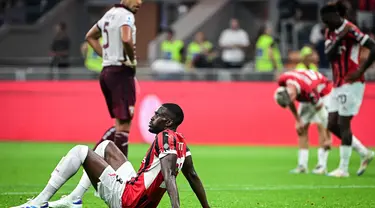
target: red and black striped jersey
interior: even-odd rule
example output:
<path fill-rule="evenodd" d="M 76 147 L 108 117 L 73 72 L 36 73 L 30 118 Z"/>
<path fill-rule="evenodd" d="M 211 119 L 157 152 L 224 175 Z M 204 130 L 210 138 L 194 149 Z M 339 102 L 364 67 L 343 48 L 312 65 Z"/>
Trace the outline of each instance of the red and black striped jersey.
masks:
<path fill-rule="evenodd" d="M 333 60 L 331 60 L 331 64 L 333 75 L 334 86 L 337 87 L 347 83 L 344 78 L 349 74 L 358 70 L 359 66 L 360 57 L 361 45 L 364 45 L 369 38 L 369 36 L 365 34 L 355 25 L 348 20 L 344 20 L 343 24 L 339 28 L 334 31 L 327 29 L 325 37 L 326 39 L 325 44 L 327 48 L 332 42 L 336 41 L 337 37 L 346 27 L 350 27 L 350 31 L 349 31 L 341 42 L 341 44 L 338 49 L 337 54 Z M 364 76 L 356 81 L 364 82 Z"/>
<path fill-rule="evenodd" d="M 165 130 L 157 135 L 142 162 L 136 177 L 132 178 L 126 185 L 122 198 L 123 208 L 131 208 L 135 207 L 139 208 L 148 207 L 157 207 L 162 197 L 166 191 L 166 187 L 164 183 L 164 179 L 161 170 L 160 160 L 169 154 L 173 154 L 177 155 L 177 160 L 176 164 L 177 172 L 181 170 L 183 166 L 186 157 L 191 155 L 190 151 L 186 144 L 185 140 L 182 134 L 169 130 Z"/>

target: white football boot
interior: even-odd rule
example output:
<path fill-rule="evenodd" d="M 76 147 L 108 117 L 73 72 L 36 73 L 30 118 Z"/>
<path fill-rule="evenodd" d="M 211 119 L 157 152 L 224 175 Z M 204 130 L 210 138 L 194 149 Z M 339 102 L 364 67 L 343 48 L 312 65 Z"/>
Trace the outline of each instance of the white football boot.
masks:
<path fill-rule="evenodd" d="M 73 200 L 72 197 L 68 196 L 62 196 L 61 199 L 57 200 L 58 201 L 49 202 L 49 207 L 54 208 L 82 208 L 82 199 L 79 199 Z"/>
<path fill-rule="evenodd" d="M 326 167 L 325 167 L 321 165 L 317 165 L 312 171 L 313 174 L 322 175 L 323 175 L 327 174 L 327 170 Z"/>
<path fill-rule="evenodd" d="M 360 167 L 357 172 L 357 175 L 360 176 L 365 172 L 369 163 L 374 159 L 375 153 L 373 151 L 369 151 L 369 152 L 366 156 L 362 157 L 361 158 L 361 162 Z"/>
<path fill-rule="evenodd" d="M 345 177 L 349 177 L 349 173 L 339 168 L 327 174 L 327 176 L 341 178 Z"/>
<path fill-rule="evenodd" d="M 28 200 L 29 201 L 24 204 L 18 206 L 10 207 L 13 208 L 49 208 L 48 202 L 44 202 L 43 204 L 38 205 L 33 203 L 32 199 L 28 199 Z"/>
<path fill-rule="evenodd" d="M 290 173 L 295 174 L 303 174 L 308 173 L 308 172 L 307 168 L 306 168 L 301 165 L 298 166 L 298 167 L 290 171 Z"/>

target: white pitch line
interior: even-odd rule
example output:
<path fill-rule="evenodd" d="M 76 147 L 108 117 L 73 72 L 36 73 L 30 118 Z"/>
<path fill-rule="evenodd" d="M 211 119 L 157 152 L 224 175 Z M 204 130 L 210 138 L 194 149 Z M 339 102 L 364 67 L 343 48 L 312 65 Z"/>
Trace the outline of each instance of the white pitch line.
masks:
<path fill-rule="evenodd" d="M 242 186 L 234 187 L 236 186 L 226 187 L 210 187 L 204 188 L 208 191 L 278 191 L 299 190 L 309 190 L 330 189 L 375 189 L 375 185 L 323 185 L 313 186 L 295 185 L 285 186 L 287 185 L 283 186 L 247 186 L 249 187 Z M 38 192 L 3 192 L 5 193 L 0 193 L 1 196 L 8 195 L 35 195 L 40 193 Z M 185 187 L 180 189 L 180 191 L 191 191 L 191 189 Z M 67 192 L 65 193 L 58 193 L 61 194 L 70 194 Z"/>

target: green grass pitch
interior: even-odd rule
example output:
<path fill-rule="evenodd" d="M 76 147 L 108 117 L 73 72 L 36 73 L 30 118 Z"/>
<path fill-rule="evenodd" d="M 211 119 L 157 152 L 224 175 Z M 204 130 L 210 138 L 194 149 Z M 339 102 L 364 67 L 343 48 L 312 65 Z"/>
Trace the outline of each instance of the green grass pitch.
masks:
<path fill-rule="evenodd" d="M 306 207 L 343 208 L 361 207 L 366 208 L 375 207 L 375 162 L 371 164 L 366 173 L 360 177 L 355 175 L 359 162 L 359 156 L 353 152 L 350 170 L 351 177 L 342 179 L 332 178 L 310 174 L 302 175 L 291 175 L 288 171 L 296 166 L 296 148 L 280 147 L 238 147 L 190 146 L 196 169 L 205 186 L 211 207 L 222 208 L 300 208 Z M 23 203 L 29 198 L 36 195 L 42 189 L 49 178 L 50 174 L 60 159 L 75 144 L 43 143 L 14 143 L 2 142 L 0 146 L 0 162 L 1 166 L 0 187 L 0 207 L 7 207 Z M 180 193 L 181 207 L 188 208 L 195 208 L 200 207 L 198 202 L 181 173 L 178 178 L 178 186 Z M 130 145 L 130 160 L 137 169 L 149 145 Z M 104 203 L 93 195 L 93 188 L 84 197 L 84 207 L 90 207 L 97 208 L 106 207 Z M 58 192 L 54 199 L 56 199 L 72 190 L 81 176 L 81 170 Z M 329 162 L 329 169 L 337 168 L 338 162 L 338 152 L 336 148 L 330 153 Z M 316 149 L 310 149 L 310 169 L 316 164 Z M 158 207 L 165 208 L 170 207 L 167 193 Z"/>

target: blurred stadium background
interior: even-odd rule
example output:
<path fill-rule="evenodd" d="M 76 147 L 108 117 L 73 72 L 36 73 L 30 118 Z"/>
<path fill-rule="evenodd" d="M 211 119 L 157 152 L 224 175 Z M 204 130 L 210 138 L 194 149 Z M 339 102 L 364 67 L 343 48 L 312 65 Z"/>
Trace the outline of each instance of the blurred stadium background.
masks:
<path fill-rule="evenodd" d="M 343 180 L 314 176 L 291 176 L 287 171 L 295 166 L 297 141 L 292 115 L 276 106 L 273 100 L 274 80 L 281 72 L 296 68 L 300 64 L 313 64 L 324 74 L 331 77 L 329 66 L 324 56 L 323 26 L 319 20 L 319 8 L 329 1 L 323 0 L 144 0 L 144 4 L 136 16 L 138 69 L 137 75 L 140 85 L 130 139 L 130 159 L 136 168 L 148 145 L 153 138 L 147 131 L 148 120 L 156 108 L 163 102 L 176 102 L 182 106 L 186 114 L 186 120 L 181 128 L 196 155 L 197 168 L 208 189 L 208 196 L 214 207 L 374 207 L 375 167 L 371 167 L 361 179 L 353 175 L 358 162 L 358 157 L 353 157 L 352 178 Z M 75 143 L 87 143 L 92 146 L 111 123 L 97 79 L 100 68 L 97 57 L 84 43 L 85 33 L 116 0 L 0 0 L 0 161 L 2 165 L 0 175 L 0 206 L 5 207 L 17 204 L 41 189 L 59 158 Z M 366 145 L 375 146 L 373 120 L 375 113 L 375 66 L 366 73 L 368 81 L 361 113 L 354 121 L 354 132 Z M 375 0 L 347 0 L 352 20 L 365 32 L 374 37 L 375 29 Z M 180 178 L 182 207 L 199 207 L 184 180 Z M 103 207 L 103 203 L 88 193 L 86 207 Z M 330 168 L 335 167 L 338 161 L 338 151 L 331 152 Z M 226 49 L 224 43 L 238 40 L 239 48 Z M 313 145 L 317 144 L 317 134 L 312 127 L 310 140 Z M 273 51 L 273 60 L 262 52 L 269 49 Z M 75 183 L 76 178 L 62 192 L 67 193 Z M 311 165 L 316 161 L 315 151 L 311 151 Z M 169 207 L 168 200 L 164 199 L 160 207 Z M 360 60 L 365 59 L 368 54 L 364 49 Z M 243 38 L 237 38 L 239 29 Z"/>

